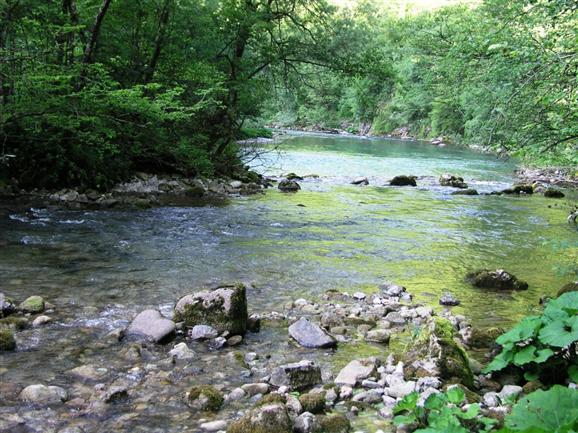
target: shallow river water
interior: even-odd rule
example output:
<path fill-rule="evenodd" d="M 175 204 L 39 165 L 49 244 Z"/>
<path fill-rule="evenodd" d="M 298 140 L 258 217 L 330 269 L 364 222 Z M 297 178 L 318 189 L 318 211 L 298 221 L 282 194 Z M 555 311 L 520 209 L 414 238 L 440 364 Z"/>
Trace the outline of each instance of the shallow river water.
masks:
<path fill-rule="evenodd" d="M 572 199 L 554 200 L 540 196 L 453 196 L 453 188 L 439 187 L 437 177 L 447 172 L 461 176 L 480 192 L 496 191 L 513 184 L 514 164 L 465 150 L 404 141 L 297 135 L 287 140 L 282 154 L 268 153 L 255 166 L 269 176 L 291 172 L 319 175 L 301 182 L 302 191 L 286 195 L 274 187 L 262 195 L 231 199 L 224 203 L 192 207 L 168 207 L 137 211 L 72 211 L 37 209 L 0 213 L 0 290 L 19 301 L 32 294 L 41 295 L 57 307 L 58 319 L 50 326 L 18 332 L 19 351 L 0 355 L 0 380 L 15 387 L 43 382 L 83 390 L 65 371 L 85 363 L 109 369 L 101 381 L 105 382 L 130 373 L 135 363 L 122 353 L 122 346 L 98 346 L 99 340 L 110 331 L 124 325 L 145 307 L 157 307 L 168 313 L 180 296 L 202 286 L 237 281 L 251 282 L 248 298 L 250 312 L 281 311 L 285 302 L 301 297 L 314 299 L 329 289 L 372 292 L 386 279 L 404 285 L 418 301 L 437 307 L 439 295 L 449 290 L 463 302 L 453 311 L 466 315 L 476 326 L 509 325 L 537 307 L 540 296 L 553 294 L 565 283 L 576 278 L 578 233 L 565 222 Z M 0 417 L 16 409 L 26 422 L 13 431 L 57 431 L 68 423 L 82 425 L 85 431 L 197 432 L 196 416 L 188 413 L 178 394 L 193 382 L 204 382 L 236 385 L 247 381 L 234 365 L 227 365 L 225 352 L 210 353 L 200 346 L 204 364 L 191 373 L 184 368 L 159 379 L 159 390 L 153 399 L 145 397 L 107 412 L 105 416 L 81 423 L 65 409 L 56 409 L 57 418 L 45 409 L 24 408 L 4 389 L 0 409 Z M 247 337 L 247 349 L 270 355 L 272 364 L 308 356 L 328 365 L 339 364 L 359 348 L 345 346 L 335 352 L 313 352 L 288 346 L 285 329 L 265 328 L 261 333 Z M 463 281 L 467 271 L 483 268 L 504 268 L 529 283 L 529 291 L 503 294 L 474 289 Z M 383 186 L 398 173 L 419 175 L 418 188 Z M 367 176 L 371 185 L 360 187 L 349 184 L 357 176 Z"/>

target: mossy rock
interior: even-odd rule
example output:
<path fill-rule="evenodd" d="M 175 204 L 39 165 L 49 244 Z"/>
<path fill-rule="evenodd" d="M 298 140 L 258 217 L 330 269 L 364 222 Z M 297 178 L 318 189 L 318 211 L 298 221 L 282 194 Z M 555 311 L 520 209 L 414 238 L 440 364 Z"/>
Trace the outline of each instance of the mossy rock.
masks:
<path fill-rule="evenodd" d="M 548 189 L 544 191 L 544 197 L 551 198 L 564 198 L 565 196 L 565 194 L 561 191 L 557 189 L 553 188 L 548 188 Z"/>
<path fill-rule="evenodd" d="M 0 319 L 0 326 L 12 328 L 19 331 L 28 328 L 30 324 L 26 318 L 14 315 Z"/>
<path fill-rule="evenodd" d="M 413 176 L 399 175 L 400 176 L 395 176 L 390 182 L 391 187 L 392 186 L 413 186 L 413 187 L 417 186 L 417 182 L 416 181 L 417 177 Z"/>
<path fill-rule="evenodd" d="M 16 343 L 13 330 L 6 327 L 0 327 L 0 351 L 12 351 L 16 349 Z"/>
<path fill-rule="evenodd" d="M 223 286 L 213 290 L 207 290 L 201 291 L 182 297 L 177 303 L 175 309 L 174 322 L 184 322 L 187 327 L 192 327 L 196 325 L 207 325 L 211 326 L 221 333 L 227 331 L 233 335 L 244 335 L 247 330 L 248 313 L 247 310 L 246 289 L 243 283 L 229 286 Z"/>
<path fill-rule="evenodd" d="M 220 392 L 210 385 L 195 385 L 189 390 L 188 401 L 189 406 L 195 409 L 206 411 L 218 411 L 224 403 L 224 399 Z"/>
<path fill-rule="evenodd" d="M 348 433 L 351 429 L 351 423 L 345 415 L 336 413 L 329 415 L 318 417 L 323 433 Z"/>
<path fill-rule="evenodd" d="M 299 396 L 299 400 L 305 412 L 310 412 L 314 414 L 319 414 L 325 412 L 325 392 L 311 392 L 306 394 Z"/>
<path fill-rule="evenodd" d="M 16 307 L 14 301 L 6 296 L 5 294 L 0 292 L 0 318 L 6 317 L 16 312 Z"/>
<path fill-rule="evenodd" d="M 266 395 L 262 398 L 258 400 L 254 407 L 258 407 L 273 404 L 285 404 L 286 402 L 286 398 L 284 395 L 277 393 L 271 393 Z"/>
<path fill-rule="evenodd" d="M 491 348 L 498 344 L 494 341 L 505 332 L 502 328 L 494 327 L 490 328 L 483 329 L 477 328 L 472 328 L 470 337 L 468 341 L 468 345 L 472 348 Z"/>
<path fill-rule="evenodd" d="M 482 288 L 504 290 L 524 290 L 528 289 L 528 283 L 518 279 L 517 277 L 502 269 L 495 270 L 495 271 L 484 269 L 466 274 L 466 281 L 477 287 Z"/>
<path fill-rule="evenodd" d="M 571 282 L 564 285 L 557 293 L 556 297 L 558 297 L 566 293 L 578 291 L 578 281 L 574 281 L 576 282 Z"/>
<path fill-rule="evenodd" d="M 19 305 L 20 310 L 26 313 L 38 314 L 43 312 L 45 308 L 45 302 L 43 298 L 39 296 L 30 296 Z"/>
<path fill-rule="evenodd" d="M 534 190 L 533 186 L 532 185 L 522 184 L 517 184 L 519 185 L 514 185 L 513 187 L 505 189 L 501 192 L 504 194 L 533 194 Z"/>
<path fill-rule="evenodd" d="M 229 433 L 293 433 L 293 425 L 286 408 L 283 404 L 275 403 L 261 406 L 250 411 L 242 417 L 230 425 L 227 431 Z"/>

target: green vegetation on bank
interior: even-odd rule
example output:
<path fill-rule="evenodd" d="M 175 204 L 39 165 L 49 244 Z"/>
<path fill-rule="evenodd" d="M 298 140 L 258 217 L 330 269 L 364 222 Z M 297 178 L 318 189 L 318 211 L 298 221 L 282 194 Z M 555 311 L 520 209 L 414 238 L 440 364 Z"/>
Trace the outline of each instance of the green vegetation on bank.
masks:
<path fill-rule="evenodd" d="M 0 0 L 0 182 L 15 178 L 22 188 L 76 186 L 105 189 L 137 171 L 182 173 L 189 176 L 222 174 L 231 175 L 243 168 L 235 140 L 261 134 L 261 125 L 344 128 L 352 132 L 383 134 L 407 127 L 410 134 L 422 137 L 443 136 L 452 141 L 503 149 L 541 163 L 578 165 L 577 16 L 575 2 L 544 0 L 487 0 L 467 6 L 452 6 L 400 17 L 398 9 L 374 0 L 361 0 L 350 8 L 334 6 L 325 0 L 140 0 Z"/>
<path fill-rule="evenodd" d="M 308 81 L 296 79 L 291 90 L 282 89 L 268 102 L 266 120 L 275 125 L 305 127 L 316 129 L 337 128 L 359 133 L 388 134 L 409 127 L 409 134 L 422 138 L 443 137 L 447 140 L 508 151 L 536 163 L 576 166 L 578 162 L 578 54 L 576 48 L 578 33 L 578 10 L 575 2 L 543 0 L 486 0 L 471 6 L 454 6 L 400 18 L 376 2 L 360 1 L 352 12 L 353 23 L 348 30 L 347 44 L 361 47 L 366 60 L 362 74 L 346 75 L 327 70 L 319 71 L 309 65 L 301 67 L 300 72 Z"/>

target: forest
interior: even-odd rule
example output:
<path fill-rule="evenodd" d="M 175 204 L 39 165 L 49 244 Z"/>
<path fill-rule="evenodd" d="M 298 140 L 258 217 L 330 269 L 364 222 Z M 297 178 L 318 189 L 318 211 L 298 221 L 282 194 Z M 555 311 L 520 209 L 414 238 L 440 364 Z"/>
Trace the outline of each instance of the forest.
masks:
<path fill-rule="evenodd" d="M 318 0 L 205 0 L 4 0 L 0 1 L 1 178 L 16 180 L 22 188 L 90 187 L 103 190 L 139 171 L 204 176 L 221 174 L 233 177 L 243 169 L 236 140 L 271 133 L 262 127 L 338 129 L 360 134 L 385 135 L 404 129 L 416 138 L 428 139 L 440 136 L 452 143 L 477 146 L 520 157 L 528 164 L 574 166 L 578 163 L 577 6 L 573 0 L 489 0 L 413 13 L 404 13 L 387 2 L 368 0 L 345 6 Z"/>

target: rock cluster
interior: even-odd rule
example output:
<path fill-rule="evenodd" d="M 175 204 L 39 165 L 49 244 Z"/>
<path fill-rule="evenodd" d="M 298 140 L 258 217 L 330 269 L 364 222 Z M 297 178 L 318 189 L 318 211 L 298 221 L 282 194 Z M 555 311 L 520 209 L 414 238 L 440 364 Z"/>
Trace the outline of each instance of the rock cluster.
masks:
<path fill-rule="evenodd" d="M 465 189 L 469 187 L 468 186 L 466 182 L 465 184 L 463 177 L 456 176 L 449 174 L 445 174 L 440 177 L 439 181 L 441 186 L 449 186 L 449 187 Z"/>
<path fill-rule="evenodd" d="M 500 269 L 493 271 L 485 269 L 466 274 L 466 280 L 476 287 L 483 288 L 503 290 L 524 290 L 528 289 L 528 283 L 520 280 L 512 274 L 502 269 Z"/>

